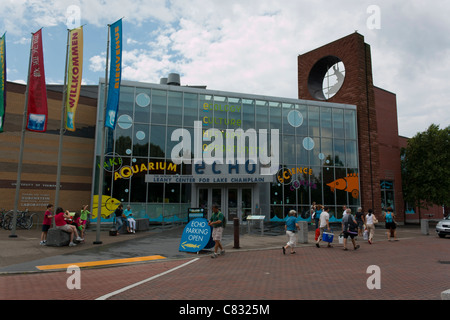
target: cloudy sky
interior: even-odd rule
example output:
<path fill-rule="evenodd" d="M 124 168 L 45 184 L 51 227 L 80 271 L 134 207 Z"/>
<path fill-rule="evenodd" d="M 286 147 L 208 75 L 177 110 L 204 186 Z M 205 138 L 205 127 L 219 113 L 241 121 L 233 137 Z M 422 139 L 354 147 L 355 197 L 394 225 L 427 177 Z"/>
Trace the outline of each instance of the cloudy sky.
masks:
<path fill-rule="evenodd" d="M 182 85 L 206 85 L 210 89 L 293 98 L 297 98 L 297 56 L 357 31 L 371 47 L 374 85 L 396 94 L 400 135 L 410 137 L 434 123 L 444 127 L 450 125 L 450 91 L 445 76 L 450 74 L 450 1 L 384 0 L 313 0 L 79 0 L 0 0 L 0 35 L 6 31 L 7 81 L 26 82 L 31 33 L 43 27 L 43 37 L 46 83 L 63 83 L 67 28 L 76 24 L 84 24 L 84 55 L 83 84 L 97 84 L 104 73 L 107 31 L 107 25 L 123 17 L 124 54 L 123 59 L 123 79 L 156 83 L 171 72 L 181 73 Z"/>

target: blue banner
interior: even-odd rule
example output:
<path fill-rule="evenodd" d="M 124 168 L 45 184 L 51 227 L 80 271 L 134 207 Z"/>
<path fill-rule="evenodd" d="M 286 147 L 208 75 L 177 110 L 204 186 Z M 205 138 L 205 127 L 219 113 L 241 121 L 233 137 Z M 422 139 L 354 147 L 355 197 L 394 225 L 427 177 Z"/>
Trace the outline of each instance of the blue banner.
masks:
<path fill-rule="evenodd" d="M 122 57 L 122 18 L 110 26 L 111 48 L 110 68 L 109 85 L 107 102 L 106 111 L 106 117 L 105 126 L 110 128 L 114 130 L 116 125 L 119 103 L 120 90 Z"/>

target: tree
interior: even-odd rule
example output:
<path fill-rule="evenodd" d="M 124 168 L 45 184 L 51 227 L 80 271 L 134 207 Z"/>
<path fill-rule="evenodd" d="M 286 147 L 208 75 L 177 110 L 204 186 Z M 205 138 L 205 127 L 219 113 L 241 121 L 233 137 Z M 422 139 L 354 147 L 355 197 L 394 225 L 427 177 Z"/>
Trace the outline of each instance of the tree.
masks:
<path fill-rule="evenodd" d="M 433 205 L 450 205 L 450 126 L 444 129 L 440 129 L 439 125 L 431 124 L 427 131 L 418 133 L 412 138 L 408 140 L 408 144 L 402 156 L 402 174 L 404 197 L 405 200 L 419 208 L 419 219 L 420 217 L 420 208 L 427 208 Z"/>

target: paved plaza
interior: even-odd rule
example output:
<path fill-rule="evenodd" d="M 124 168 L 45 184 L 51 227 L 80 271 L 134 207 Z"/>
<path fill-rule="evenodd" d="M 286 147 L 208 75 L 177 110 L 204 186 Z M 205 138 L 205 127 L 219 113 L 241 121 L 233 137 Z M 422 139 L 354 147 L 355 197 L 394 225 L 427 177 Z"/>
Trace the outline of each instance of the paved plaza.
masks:
<path fill-rule="evenodd" d="M 336 236 L 332 248 L 327 248 L 323 241 L 320 249 L 314 245 L 314 231 L 308 231 L 309 240 L 307 244 L 298 244 L 295 254 L 283 254 L 281 248 L 288 240 L 281 230 L 270 230 L 262 235 L 258 232 L 248 233 L 242 228 L 239 240 L 239 249 L 234 248 L 233 226 L 228 226 L 225 233 L 226 254 L 211 260 L 209 252 L 195 254 L 177 251 L 183 227 L 149 231 L 140 234 L 109 237 L 103 232 L 104 244 L 92 245 L 96 232 L 89 232 L 87 242 L 74 248 L 54 248 L 39 246 L 38 230 L 20 231 L 17 238 L 10 239 L 7 231 L 0 231 L 3 248 L 8 245 L 10 249 L 0 252 L 0 295 L 2 300 L 30 299 L 87 300 L 101 299 L 114 300 L 171 300 L 184 301 L 223 300 L 227 301 L 310 300 L 441 300 L 441 292 L 450 289 L 450 238 L 439 239 L 430 227 L 430 235 L 422 235 L 419 227 L 398 227 L 398 241 L 387 241 L 384 230 L 380 226 L 376 231 L 374 244 L 370 245 L 360 237 L 360 249 L 344 251 Z M 155 256 L 162 257 L 151 261 L 114 264 L 80 269 L 80 288 L 69 289 L 68 280 L 72 273 L 67 273 L 67 269 L 40 271 L 37 266 L 63 263 L 76 265 L 88 261 Z M 23 256 L 23 251 L 36 253 Z"/>

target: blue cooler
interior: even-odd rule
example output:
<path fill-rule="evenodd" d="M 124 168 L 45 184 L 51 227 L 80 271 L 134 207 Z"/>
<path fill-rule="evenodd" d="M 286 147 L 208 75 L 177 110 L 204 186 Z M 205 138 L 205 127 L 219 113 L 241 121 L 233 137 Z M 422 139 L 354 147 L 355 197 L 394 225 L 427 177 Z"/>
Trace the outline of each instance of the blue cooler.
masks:
<path fill-rule="evenodd" d="M 327 232 L 323 232 L 322 239 L 322 240 L 326 242 L 331 243 L 333 242 L 334 234 L 332 233 Z"/>

